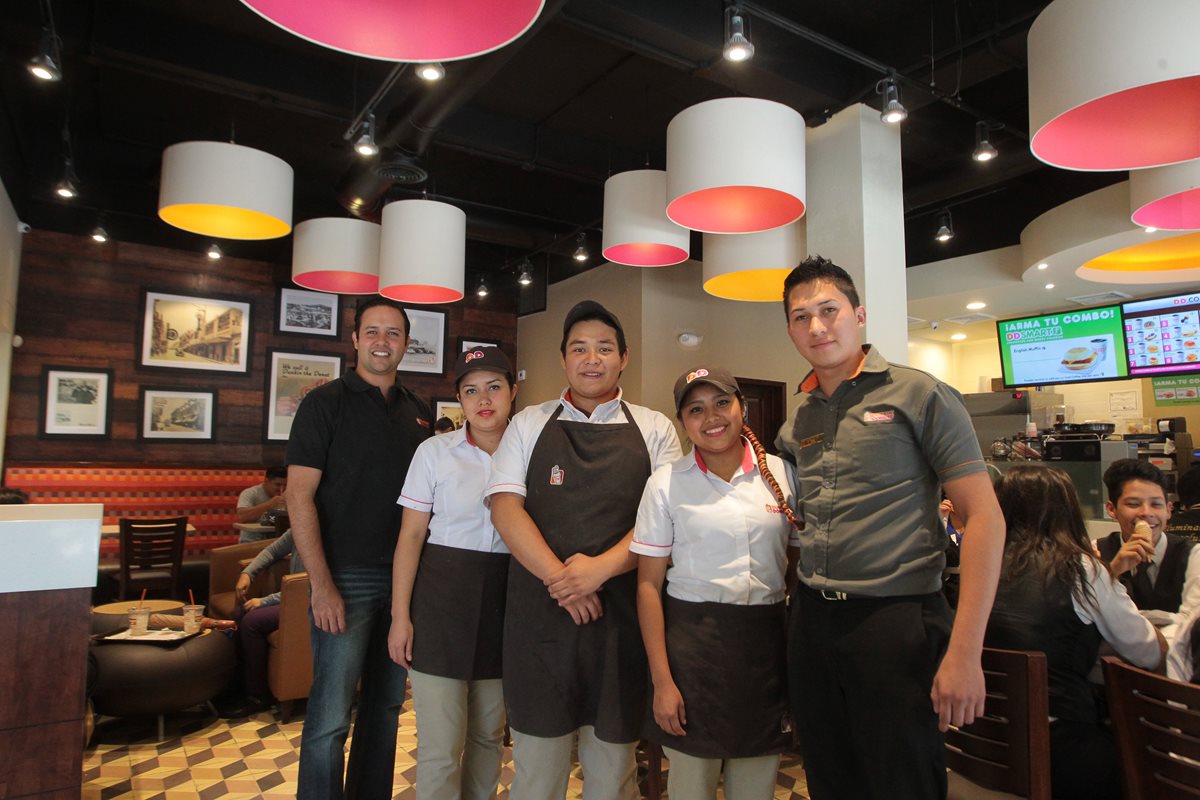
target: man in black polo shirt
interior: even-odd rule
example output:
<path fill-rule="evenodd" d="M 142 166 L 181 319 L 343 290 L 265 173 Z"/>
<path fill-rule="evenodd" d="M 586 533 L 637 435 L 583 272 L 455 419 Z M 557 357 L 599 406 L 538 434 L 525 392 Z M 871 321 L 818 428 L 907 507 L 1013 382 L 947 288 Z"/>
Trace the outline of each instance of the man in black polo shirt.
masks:
<path fill-rule="evenodd" d="M 302 736 L 298 783 L 298 798 L 391 797 L 398 716 L 405 694 L 406 671 L 390 659 L 386 645 L 390 626 L 391 562 L 400 523 L 400 507 L 396 505 L 415 447 L 431 435 L 432 415 L 427 403 L 399 384 L 396 369 L 406 351 L 409 335 L 408 317 L 398 303 L 377 296 L 358 305 L 353 338 L 358 364 L 343 376 L 312 391 L 298 408 L 287 447 L 288 478 L 287 499 L 294 539 L 310 577 L 314 674 Z M 343 794 L 343 751 L 349 728 L 351 706 L 360 677 L 363 684 Z"/>

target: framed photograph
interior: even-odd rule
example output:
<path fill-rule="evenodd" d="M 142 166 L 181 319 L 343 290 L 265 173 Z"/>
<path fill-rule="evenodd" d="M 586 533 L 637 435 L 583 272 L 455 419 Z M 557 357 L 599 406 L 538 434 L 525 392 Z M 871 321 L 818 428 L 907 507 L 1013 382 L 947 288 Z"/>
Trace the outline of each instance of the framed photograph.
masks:
<path fill-rule="evenodd" d="M 456 428 L 461 429 L 466 421 L 465 415 L 461 405 L 456 398 L 433 398 L 434 408 L 434 417 L 435 421 L 443 417 L 447 417 L 454 421 Z"/>
<path fill-rule="evenodd" d="M 280 291 L 278 302 L 278 316 L 276 320 L 276 333 L 293 334 L 311 336 L 322 336 L 335 338 L 339 337 L 339 295 L 282 287 Z"/>
<path fill-rule="evenodd" d="M 480 338 L 478 337 L 464 337 L 460 336 L 458 339 L 460 353 L 476 347 L 499 347 L 501 343 L 497 340 Z"/>
<path fill-rule="evenodd" d="M 294 416 L 303 398 L 312 390 L 339 377 L 342 370 L 342 356 L 327 354 L 287 352 L 269 348 L 267 356 L 267 374 L 264 435 L 265 441 L 286 441 L 289 437 Z"/>
<path fill-rule="evenodd" d="M 41 413 L 42 423 L 41 434 L 45 436 L 96 439 L 109 438 L 110 432 L 113 370 L 69 367 L 44 366 L 42 372 L 44 390 Z"/>
<path fill-rule="evenodd" d="M 415 309 L 405 307 L 410 324 L 410 332 L 407 352 L 397 368 L 399 372 L 421 373 L 439 375 L 443 374 L 448 334 L 448 314 L 443 311 L 424 309 Z"/>
<path fill-rule="evenodd" d="M 144 291 L 141 366 L 211 371 L 247 372 L 250 355 L 251 304 L 230 299 L 208 298 Z"/>
<path fill-rule="evenodd" d="M 141 405 L 141 422 L 139 438 L 145 440 L 182 441 L 213 440 L 216 416 L 216 393 L 212 391 L 198 391 L 148 387 L 142 387 L 140 391 Z"/>

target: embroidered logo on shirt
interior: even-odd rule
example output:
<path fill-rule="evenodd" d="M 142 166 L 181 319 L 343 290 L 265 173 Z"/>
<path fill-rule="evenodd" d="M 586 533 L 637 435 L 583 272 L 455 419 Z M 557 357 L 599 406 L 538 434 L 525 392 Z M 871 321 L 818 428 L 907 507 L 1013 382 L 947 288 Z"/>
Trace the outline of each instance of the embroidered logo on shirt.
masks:
<path fill-rule="evenodd" d="M 556 464 L 551 468 L 549 483 L 553 486 L 559 486 L 563 484 L 565 472 Z"/>
<path fill-rule="evenodd" d="M 685 384 L 689 384 L 698 378 L 709 376 L 709 370 L 702 368 L 688 374 Z"/>
<path fill-rule="evenodd" d="M 765 503 L 765 509 L 767 513 L 776 514 L 783 514 L 784 512 L 782 507 L 775 504 Z"/>
<path fill-rule="evenodd" d="M 892 422 L 894 420 L 895 410 L 888 410 L 886 411 L 868 411 L 864 412 L 863 418 L 864 424 Z"/>
<path fill-rule="evenodd" d="M 416 422 L 421 426 L 425 428 L 430 428 L 431 424 L 428 420 L 421 418 L 416 418 Z"/>
<path fill-rule="evenodd" d="M 801 439 L 798 443 L 798 447 L 802 449 L 821 443 L 823 440 L 823 433 Z"/>

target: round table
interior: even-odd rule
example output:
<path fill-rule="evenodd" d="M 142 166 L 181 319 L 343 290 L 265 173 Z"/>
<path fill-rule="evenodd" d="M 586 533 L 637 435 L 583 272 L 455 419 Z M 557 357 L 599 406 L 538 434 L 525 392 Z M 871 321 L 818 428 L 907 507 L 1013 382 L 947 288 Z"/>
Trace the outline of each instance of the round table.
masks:
<path fill-rule="evenodd" d="M 185 604 L 181 601 L 166 599 L 149 599 L 141 602 L 142 607 L 147 609 L 152 613 L 180 612 Z M 129 608 L 139 605 L 138 600 L 128 600 L 109 603 L 93 607 L 93 614 L 114 615 L 126 615 Z"/>

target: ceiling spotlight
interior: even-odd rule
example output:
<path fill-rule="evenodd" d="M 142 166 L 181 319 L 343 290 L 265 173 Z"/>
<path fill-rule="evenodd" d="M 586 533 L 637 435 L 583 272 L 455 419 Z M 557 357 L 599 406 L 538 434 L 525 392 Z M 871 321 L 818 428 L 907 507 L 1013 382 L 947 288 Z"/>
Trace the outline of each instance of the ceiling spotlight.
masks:
<path fill-rule="evenodd" d="M 876 88 L 877 93 L 882 95 L 884 99 L 883 105 L 880 115 L 881 120 L 890 124 L 898 124 L 907 119 L 907 110 L 899 100 L 899 91 L 894 77 L 889 76 L 877 83 Z"/>
<path fill-rule="evenodd" d="M 952 239 L 955 234 L 953 227 L 952 218 L 948 209 L 941 211 L 938 217 L 938 226 L 936 230 L 934 238 L 939 242 L 945 243 Z"/>
<path fill-rule="evenodd" d="M 43 81 L 54 82 L 61 80 L 62 76 L 60 67 L 61 55 L 59 38 L 47 30 L 43 35 L 39 53 L 27 62 L 27 68 L 31 74 Z"/>
<path fill-rule="evenodd" d="M 489 292 L 484 279 L 481 276 L 480 282 L 476 290 L 477 296 L 481 298 L 488 296 Z"/>
<path fill-rule="evenodd" d="M 91 238 L 98 243 L 104 243 L 108 241 L 109 237 L 107 232 L 104 227 L 98 226 L 91 232 Z"/>
<path fill-rule="evenodd" d="M 378 155 L 379 149 L 375 139 L 376 130 L 374 113 L 372 112 L 367 114 L 367 119 L 363 124 L 364 131 L 356 142 L 354 146 L 355 151 L 361 156 L 366 157 L 372 157 Z"/>
<path fill-rule="evenodd" d="M 742 62 L 751 59 L 755 52 L 753 44 L 745 34 L 744 25 L 744 18 L 739 8 L 732 6 L 726 9 L 726 40 L 723 50 L 723 57 L 727 60 L 733 62 Z"/>
<path fill-rule="evenodd" d="M 1047 262 L 1041 262 L 1036 265 L 1037 270 L 1044 270 L 1048 269 L 1049 265 Z"/>
<path fill-rule="evenodd" d="M 585 233 L 580 232 L 577 238 L 578 245 L 572 256 L 574 260 L 581 263 L 586 261 L 590 258 L 586 245 Z"/>
<path fill-rule="evenodd" d="M 950 340 L 957 341 L 961 341 L 966 339 L 967 335 L 964 333 L 955 333 L 950 336 Z"/>
<path fill-rule="evenodd" d="M 1147 234 L 1152 234 L 1157 232 L 1159 228 L 1152 226 L 1146 226 L 1143 231 Z"/>
<path fill-rule="evenodd" d="M 531 285 L 533 281 L 532 271 L 530 262 L 527 259 L 522 262 L 518 278 L 518 283 L 523 286 Z"/>
<path fill-rule="evenodd" d="M 64 158 L 63 176 L 54 188 L 55 194 L 64 199 L 72 199 L 78 196 L 79 192 L 79 180 L 74 170 L 72 157 L 68 156 Z"/>
<path fill-rule="evenodd" d="M 441 80 L 445 75 L 445 70 L 443 66 L 440 62 L 431 62 L 418 65 L 416 69 L 418 77 L 428 82 L 435 82 Z"/>
<path fill-rule="evenodd" d="M 997 149 L 991 144 L 988 138 L 988 132 L 989 126 L 987 122 L 983 121 L 976 122 L 976 144 L 972 156 L 973 160 L 980 162 L 986 162 L 992 160 L 997 157 L 998 153 Z"/>
<path fill-rule="evenodd" d="M 207 257 L 212 260 L 219 260 L 224 255 L 218 244 L 212 243 L 206 252 Z"/>
<path fill-rule="evenodd" d="M 980 310 L 986 307 L 986 303 L 977 301 L 966 304 L 966 309 L 971 310 Z"/>
<path fill-rule="evenodd" d="M 1045 285 L 1045 289 L 1050 290 L 1055 288 L 1055 284 L 1053 283 L 1048 283 L 1046 284 Z"/>

